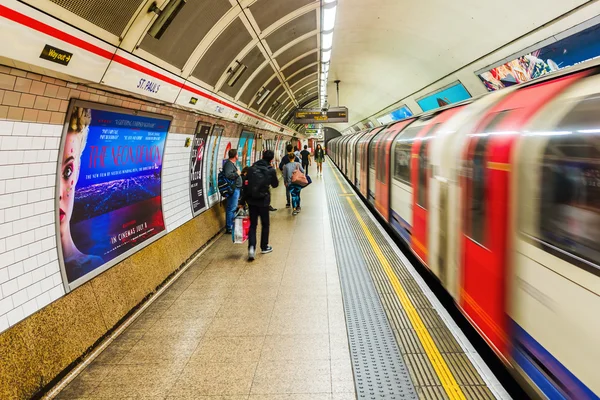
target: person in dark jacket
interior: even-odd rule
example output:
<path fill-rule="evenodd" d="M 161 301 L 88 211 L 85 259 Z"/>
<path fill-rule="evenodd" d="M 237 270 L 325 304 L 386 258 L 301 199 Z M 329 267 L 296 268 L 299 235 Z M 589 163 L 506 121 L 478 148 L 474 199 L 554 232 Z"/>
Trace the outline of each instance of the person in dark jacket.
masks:
<path fill-rule="evenodd" d="M 290 144 L 289 143 L 286 147 L 286 153 L 287 153 L 282 159 L 279 165 L 279 169 L 283 172 L 283 167 L 291 161 L 290 153 L 292 155 L 294 151 L 294 147 Z M 291 206 L 291 197 L 290 192 L 288 187 L 286 185 L 286 199 L 287 201 L 286 208 L 290 208 Z M 298 162 L 300 162 L 300 159 L 294 155 L 295 159 L 293 161 Z"/>
<path fill-rule="evenodd" d="M 322 164 L 325 160 L 325 153 L 321 145 L 322 144 L 318 144 L 316 149 L 314 153 L 314 159 L 317 164 L 317 176 L 318 176 L 320 172 L 321 177 L 323 175 Z"/>
<path fill-rule="evenodd" d="M 242 180 L 239 169 L 238 169 L 236 164 L 238 157 L 237 149 L 231 149 L 228 153 L 229 159 L 224 162 L 223 167 L 223 172 L 226 178 L 231 181 L 235 181 L 235 189 L 231 196 L 226 199 L 226 234 L 231 234 L 233 226 L 233 220 L 238 204 L 241 192 L 242 184 Z"/>
<path fill-rule="evenodd" d="M 270 194 L 270 187 L 276 188 L 280 184 L 275 170 L 271 165 L 275 153 L 271 150 L 264 150 L 262 159 L 254 163 L 252 167 L 249 169 L 242 195 L 242 201 L 247 204 L 249 208 L 250 221 L 248 258 L 251 262 L 255 258 L 256 236 L 259 216 L 261 221 L 261 253 L 266 254 L 274 251 L 269 244 L 269 232 L 270 224 L 269 209 L 271 197 Z"/>

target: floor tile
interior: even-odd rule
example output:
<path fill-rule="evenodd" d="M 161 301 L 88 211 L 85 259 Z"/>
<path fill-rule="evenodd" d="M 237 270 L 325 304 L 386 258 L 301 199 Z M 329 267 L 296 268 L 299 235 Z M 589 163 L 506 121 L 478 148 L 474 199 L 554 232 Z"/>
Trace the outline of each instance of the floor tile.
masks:
<path fill-rule="evenodd" d="M 109 373 L 112 368 L 110 365 L 102 365 L 97 363 L 88 366 L 68 385 L 62 390 L 56 398 L 58 400 L 76 399 L 94 395 L 95 389 L 99 386 L 101 382 Z"/>
<path fill-rule="evenodd" d="M 330 365 L 328 360 L 284 361 L 273 361 L 261 360 L 258 366 L 252 387 L 251 394 L 274 394 L 297 393 L 327 393 L 331 391 Z"/>
<path fill-rule="evenodd" d="M 318 334 L 314 335 L 267 335 L 262 352 L 261 360 L 326 360 L 330 358 L 329 343 L 329 335 L 325 334 Z"/>
<path fill-rule="evenodd" d="M 146 338 L 144 337 L 122 358 L 119 364 L 123 365 L 126 364 L 135 365 L 164 363 L 183 364 L 190 358 L 200 342 L 200 338 L 191 338 L 173 337 L 169 339 L 162 337 L 154 337 Z"/>
<path fill-rule="evenodd" d="M 233 337 L 207 337 L 203 339 L 189 360 L 190 363 L 199 363 L 216 362 L 220 363 L 237 362 L 258 362 L 259 360 L 265 339 L 265 336 L 235 336 Z"/>
<path fill-rule="evenodd" d="M 159 319 L 147 332 L 144 336 L 144 339 L 155 338 L 161 338 L 168 340 L 175 338 L 185 339 L 200 338 L 205 334 L 212 321 L 212 318 L 207 318 L 203 319 Z"/>
<path fill-rule="evenodd" d="M 100 385 L 96 387 L 94 395 L 100 397 L 144 397 L 148 398 L 161 396 L 165 397 L 183 370 L 183 366 L 163 365 L 117 365 L 112 368 Z"/>
<path fill-rule="evenodd" d="M 255 374 L 257 363 L 247 362 L 236 362 L 234 363 L 203 363 L 201 364 L 191 363 L 186 366 L 181 375 L 173 387 L 168 393 L 169 396 L 188 396 L 227 395 L 246 395 L 250 393 L 253 378 Z"/>
<path fill-rule="evenodd" d="M 236 317 L 232 318 L 215 318 L 209 327 L 208 331 L 206 332 L 206 336 L 256 336 L 265 335 L 269 326 L 270 317 L 250 318 L 245 318 Z"/>

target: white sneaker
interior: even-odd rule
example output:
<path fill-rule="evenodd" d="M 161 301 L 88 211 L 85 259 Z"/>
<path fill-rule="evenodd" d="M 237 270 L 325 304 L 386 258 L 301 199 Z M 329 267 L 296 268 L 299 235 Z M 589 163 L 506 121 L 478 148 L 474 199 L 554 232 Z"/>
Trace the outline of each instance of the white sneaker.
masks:
<path fill-rule="evenodd" d="M 248 249 L 248 259 L 249 261 L 253 261 L 255 258 L 255 248 L 252 246 L 251 245 Z"/>

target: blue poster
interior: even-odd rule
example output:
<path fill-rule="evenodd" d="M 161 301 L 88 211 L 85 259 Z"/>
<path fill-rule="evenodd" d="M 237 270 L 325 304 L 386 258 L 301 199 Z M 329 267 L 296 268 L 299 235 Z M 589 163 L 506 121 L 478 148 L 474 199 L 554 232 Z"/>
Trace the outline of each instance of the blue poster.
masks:
<path fill-rule="evenodd" d="M 392 121 L 397 121 L 405 119 L 410 117 L 413 115 L 408 106 L 404 106 L 394 111 L 390 114 L 392 118 Z"/>
<path fill-rule="evenodd" d="M 101 105 L 75 102 L 70 111 L 59 157 L 58 220 L 63 264 L 68 283 L 77 286 L 105 269 L 106 264 L 165 230 L 162 208 L 161 189 L 161 177 L 164 148 L 170 120 L 108 111 Z"/>
<path fill-rule="evenodd" d="M 445 89 L 425 97 L 416 101 L 424 112 L 425 112 L 439 108 L 444 106 L 462 101 L 471 98 L 470 94 L 460 82 L 456 82 L 455 84 Z"/>
<path fill-rule="evenodd" d="M 254 138 L 254 133 L 242 131 L 238 144 L 238 160 L 237 165 L 240 170 L 247 166 L 252 166 L 252 161 L 253 151 L 252 153 Z"/>
<path fill-rule="evenodd" d="M 206 164 L 207 187 L 208 206 L 211 206 L 218 201 L 219 194 L 218 193 L 218 186 L 217 177 L 221 159 L 219 155 L 219 148 L 224 129 L 224 126 L 215 125 L 213 128 L 212 133 L 209 137 L 208 141 L 207 154 L 208 156 Z"/>
<path fill-rule="evenodd" d="M 598 24 L 531 52 L 520 56 L 511 61 L 482 73 L 478 75 L 481 80 L 489 91 L 494 91 L 506 87 L 530 81 L 551 73 L 595 58 L 600 56 L 600 24 Z"/>

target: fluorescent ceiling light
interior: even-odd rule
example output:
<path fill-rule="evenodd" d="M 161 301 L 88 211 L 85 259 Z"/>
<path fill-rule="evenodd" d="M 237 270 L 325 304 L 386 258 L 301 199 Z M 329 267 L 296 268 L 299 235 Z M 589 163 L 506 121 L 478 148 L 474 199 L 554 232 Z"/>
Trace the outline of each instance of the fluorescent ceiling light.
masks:
<path fill-rule="evenodd" d="M 328 32 L 330 33 L 323 33 L 321 39 L 322 39 L 321 44 L 321 48 L 324 49 L 330 49 L 332 46 L 333 36 L 333 32 Z"/>
<path fill-rule="evenodd" d="M 327 50 L 322 52 L 322 56 L 321 61 L 325 63 L 330 61 L 331 57 L 331 49 Z"/>
<path fill-rule="evenodd" d="M 326 4 L 335 2 L 337 0 L 324 0 L 325 5 Z"/>
<path fill-rule="evenodd" d="M 329 70 L 330 64 L 328 63 L 323 63 L 322 66 L 322 71 L 324 72 L 328 72 Z"/>
<path fill-rule="evenodd" d="M 323 11 L 323 31 L 329 31 L 333 29 L 335 24 L 336 11 L 337 7 L 333 5 L 333 7 L 324 8 Z"/>

